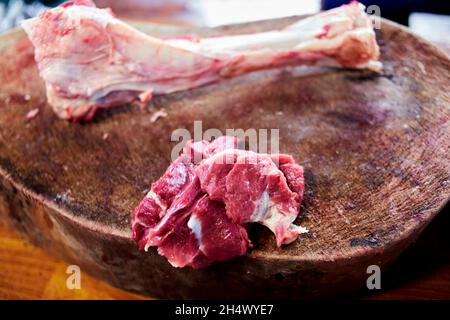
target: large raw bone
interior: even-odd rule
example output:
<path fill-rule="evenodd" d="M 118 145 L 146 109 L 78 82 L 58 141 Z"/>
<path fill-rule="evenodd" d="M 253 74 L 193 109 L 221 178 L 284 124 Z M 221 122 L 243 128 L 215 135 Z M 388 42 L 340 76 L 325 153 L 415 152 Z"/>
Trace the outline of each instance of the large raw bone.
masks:
<path fill-rule="evenodd" d="M 38 17 L 24 21 L 23 26 L 35 48 L 35 57 L 42 77 L 46 84 L 48 101 L 60 118 L 90 119 L 98 108 L 106 108 L 125 104 L 138 98 L 145 102 L 150 100 L 153 94 L 164 94 L 197 87 L 257 70 L 293 65 L 319 65 L 337 67 L 380 70 L 379 51 L 371 19 L 364 11 L 364 6 L 356 2 L 301 20 L 280 30 L 249 34 L 199 39 L 187 38 L 163 40 L 144 34 L 116 18 L 109 9 L 98 9 L 90 0 L 80 0 L 64 4 L 45 12 Z"/>

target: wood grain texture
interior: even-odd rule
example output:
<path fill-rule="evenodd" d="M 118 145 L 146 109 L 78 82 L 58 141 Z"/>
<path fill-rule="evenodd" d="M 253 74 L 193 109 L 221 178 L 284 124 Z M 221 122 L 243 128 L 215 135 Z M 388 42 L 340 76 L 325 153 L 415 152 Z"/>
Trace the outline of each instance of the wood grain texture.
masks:
<path fill-rule="evenodd" d="M 47 106 L 42 82 L 37 73 L 30 44 L 19 31 L 2 38 L 0 53 L 0 192 L 0 212 L 3 220 L 12 225 L 40 246 L 121 288 L 164 297 L 310 297 L 328 295 L 357 288 L 365 283 L 367 265 L 378 264 L 384 269 L 408 246 L 446 203 L 450 195 L 450 109 L 449 84 L 450 62 L 440 51 L 394 24 L 384 21 L 378 36 L 385 68 L 383 74 L 377 75 L 363 71 L 337 70 L 281 70 L 254 74 L 207 87 L 157 98 L 152 102 L 151 109 L 165 108 L 169 116 L 151 124 L 148 112 L 129 107 L 103 112 L 93 124 L 83 125 L 58 120 Z M 170 133 L 179 127 L 192 130 L 193 120 L 203 120 L 203 128 L 280 128 L 280 151 L 291 154 L 305 166 L 307 191 L 303 208 L 304 215 L 298 220 L 313 233 L 284 248 L 277 248 L 270 232 L 256 227 L 250 235 L 257 245 L 247 256 L 201 270 L 172 268 L 156 251 L 139 252 L 130 239 L 129 221 L 131 209 L 137 205 L 152 181 L 159 177 L 170 161 Z M 199 34 L 217 34 L 270 29 L 288 24 L 292 18 L 213 30 L 195 30 Z M 26 113 L 34 107 L 40 107 L 41 115 L 31 123 L 25 120 Z"/>

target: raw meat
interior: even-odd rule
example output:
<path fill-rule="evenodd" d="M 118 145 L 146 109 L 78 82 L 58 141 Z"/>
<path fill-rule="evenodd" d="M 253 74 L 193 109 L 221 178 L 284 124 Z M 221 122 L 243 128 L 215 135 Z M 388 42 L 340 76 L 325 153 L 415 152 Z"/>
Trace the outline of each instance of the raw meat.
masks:
<path fill-rule="evenodd" d="M 35 48 L 35 57 L 42 77 L 45 81 L 48 101 L 60 118 L 91 119 L 98 108 L 107 108 L 128 103 L 138 99 L 145 103 L 155 94 L 163 94 L 196 87 L 257 70 L 292 65 L 320 65 L 338 67 L 380 69 L 379 50 L 370 17 L 364 12 L 364 6 L 356 2 L 299 21 L 280 30 L 259 33 L 199 39 L 191 37 L 163 40 L 142 33 L 116 18 L 109 9 L 99 9 L 89 0 L 80 0 L 66 3 L 45 12 L 35 18 L 24 21 L 23 26 Z"/>
<path fill-rule="evenodd" d="M 307 230 L 293 223 L 299 213 L 304 189 L 303 168 L 287 155 L 268 155 L 237 149 L 238 141 L 235 137 L 224 136 L 211 141 L 188 142 L 182 153 L 169 167 L 161 178 L 152 184 L 151 190 L 133 213 L 132 222 L 132 237 L 144 251 L 153 246 L 158 247 L 159 254 L 165 256 L 172 265 L 178 267 L 190 266 L 196 268 L 204 267 L 215 261 L 223 261 L 245 254 L 251 245 L 246 229 L 250 223 L 260 223 L 268 227 L 275 235 L 278 246 L 290 243 Z"/>

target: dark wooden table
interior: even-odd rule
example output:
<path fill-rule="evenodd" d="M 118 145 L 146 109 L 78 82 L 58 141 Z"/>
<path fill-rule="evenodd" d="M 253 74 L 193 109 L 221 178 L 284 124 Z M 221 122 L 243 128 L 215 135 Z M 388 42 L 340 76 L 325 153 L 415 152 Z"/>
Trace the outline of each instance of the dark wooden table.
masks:
<path fill-rule="evenodd" d="M 68 265 L 64 262 L 50 256 L 42 250 L 33 246 L 21 238 L 15 231 L 0 224 L 0 299 L 143 299 L 144 297 L 114 288 L 82 272 L 81 290 L 69 290 L 66 285 L 67 277 L 66 270 Z M 450 205 L 447 205 L 413 245 L 395 262 L 389 270 L 383 270 L 381 290 L 358 292 L 345 298 L 368 299 L 450 299 L 450 231 Z M 160 17 L 154 21 L 172 22 Z"/>

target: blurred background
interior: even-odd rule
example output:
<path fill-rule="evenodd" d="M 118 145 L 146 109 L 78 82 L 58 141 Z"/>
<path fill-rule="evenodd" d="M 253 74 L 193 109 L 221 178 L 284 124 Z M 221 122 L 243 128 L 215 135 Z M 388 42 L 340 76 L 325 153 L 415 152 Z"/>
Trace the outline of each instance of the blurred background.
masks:
<path fill-rule="evenodd" d="M 100 7 L 111 7 L 117 16 L 125 19 L 184 26 L 214 26 L 297 15 L 309 14 L 339 6 L 351 0 L 96 0 L 96 4 Z M 381 16 L 410 27 L 415 32 L 431 41 L 435 42 L 450 54 L 450 0 L 361 0 L 366 6 L 375 5 L 380 6 Z M 22 19 L 32 17 L 48 7 L 55 6 L 65 1 L 40 0 L 0 0 L 0 33 L 7 31 L 18 24 Z"/>
<path fill-rule="evenodd" d="M 131 19 L 149 19 L 174 24 L 190 24 L 212 26 L 241 22 L 312 13 L 332 8 L 349 2 L 351 0 L 96 0 L 97 5 L 101 7 L 111 7 L 117 15 Z M 450 9 L 450 0 L 361 0 L 366 5 L 378 5 L 381 9 L 382 16 L 405 25 L 415 24 L 417 19 L 411 17 L 418 13 L 425 13 L 437 15 L 440 21 L 449 21 Z M 65 1 L 40 0 L 0 0 L 0 19 L 3 31 L 22 18 L 33 15 L 47 7 L 55 6 Z M 449 27 L 447 23 L 447 32 Z"/>
<path fill-rule="evenodd" d="M 211 27 L 220 25 L 315 13 L 336 7 L 348 2 L 351 0 L 96 0 L 96 4 L 100 7 L 111 7 L 118 16 L 126 19 L 182 26 L 207 26 Z M 410 27 L 415 32 L 436 43 L 447 52 L 450 53 L 450 0 L 360 0 L 367 6 L 378 5 L 382 16 L 389 19 Z M 7 31 L 17 25 L 21 20 L 35 15 L 49 7 L 56 6 L 65 1 L 40 0 L 0 0 L 0 33 Z"/>

